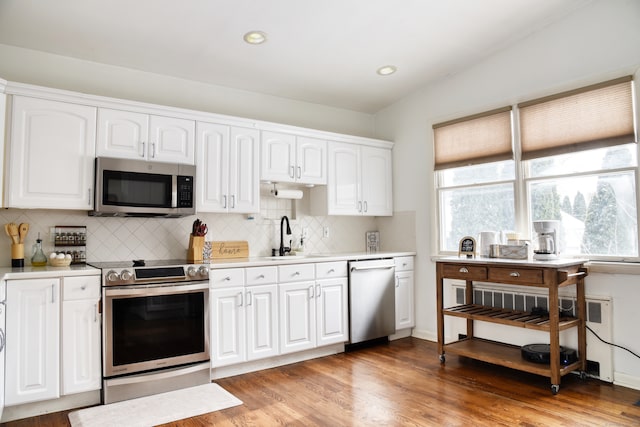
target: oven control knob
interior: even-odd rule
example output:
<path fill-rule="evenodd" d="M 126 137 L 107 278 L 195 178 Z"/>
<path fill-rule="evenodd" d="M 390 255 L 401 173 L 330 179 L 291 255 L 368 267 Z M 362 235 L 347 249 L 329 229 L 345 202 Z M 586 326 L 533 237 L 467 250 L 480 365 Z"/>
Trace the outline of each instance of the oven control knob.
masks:
<path fill-rule="evenodd" d="M 132 279 L 133 277 L 132 273 L 128 270 L 123 270 L 120 275 L 122 281 L 128 281 Z"/>
<path fill-rule="evenodd" d="M 198 270 L 198 273 L 202 276 L 207 277 L 208 275 L 209 269 L 205 266 L 200 266 Z"/>
<path fill-rule="evenodd" d="M 117 281 L 120 279 L 120 275 L 115 271 L 114 270 L 110 270 L 106 275 L 106 281 L 109 282 Z"/>
<path fill-rule="evenodd" d="M 187 268 L 187 275 L 190 277 L 195 277 L 197 274 L 196 268 L 192 266 Z"/>

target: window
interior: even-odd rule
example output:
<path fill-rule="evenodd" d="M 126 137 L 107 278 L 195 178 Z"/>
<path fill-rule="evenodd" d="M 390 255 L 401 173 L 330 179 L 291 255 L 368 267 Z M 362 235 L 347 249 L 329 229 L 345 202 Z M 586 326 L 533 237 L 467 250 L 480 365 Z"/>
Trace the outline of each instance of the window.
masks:
<path fill-rule="evenodd" d="M 435 166 L 439 208 L 440 252 L 455 252 L 460 239 L 467 235 L 478 236 L 481 231 L 517 230 L 525 236 L 533 236 L 532 220 L 560 220 L 560 253 L 565 256 L 583 256 L 593 259 L 615 259 L 638 258 L 638 220 L 636 183 L 638 178 L 637 147 L 634 124 L 632 78 L 623 78 L 520 104 L 517 111 L 519 126 L 515 149 L 521 159 L 448 167 Z M 465 135 L 466 145 L 476 147 L 480 144 L 472 133 Z M 435 125 L 434 132 L 436 153 L 443 140 Z"/>

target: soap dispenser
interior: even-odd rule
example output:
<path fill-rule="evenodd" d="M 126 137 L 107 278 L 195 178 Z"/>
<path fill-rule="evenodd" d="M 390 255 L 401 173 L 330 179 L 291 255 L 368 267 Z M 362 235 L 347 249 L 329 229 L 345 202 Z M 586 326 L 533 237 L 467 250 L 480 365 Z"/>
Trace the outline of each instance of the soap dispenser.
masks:
<path fill-rule="evenodd" d="M 38 237 L 35 244 L 33 246 L 33 255 L 31 259 L 31 265 L 37 267 L 42 266 L 46 266 L 47 262 L 47 258 L 43 252 L 42 247 L 42 239 L 40 239 L 40 235 L 38 232 Z"/>

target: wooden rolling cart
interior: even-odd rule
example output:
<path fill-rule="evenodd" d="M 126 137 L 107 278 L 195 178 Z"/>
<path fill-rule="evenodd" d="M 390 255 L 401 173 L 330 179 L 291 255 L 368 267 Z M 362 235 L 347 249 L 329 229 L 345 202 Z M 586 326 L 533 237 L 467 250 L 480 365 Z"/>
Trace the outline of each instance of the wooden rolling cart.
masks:
<path fill-rule="evenodd" d="M 560 385 L 561 377 L 575 370 L 579 370 L 582 378 L 586 377 L 586 309 L 584 279 L 589 272 L 584 266 L 585 260 L 562 260 L 540 261 L 512 260 L 489 258 L 468 259 L 456 257 L 437 259 L 436 266 L 438 349 L 440 362 L 445 363 L 445 353 L 455 354 L 515 369 L 549 377 L 551 381 L 551 392 L 557 395 Z M 537 314 L 473 304 L 473 281 L 488 282 L 544 288 L 548 290 L 549 314 Z M 522 358 L 520 347 L 474 337 L 474 320 L 549 332 L 550 360 L 549 365 L 530 362 Z M 443 304 L 443 287 L 445 279 L 460 279 L 466 281 L 465 298 L 466 304 L 445 308 Z M 560 331 L 575 328 L 578 341 L 578 360 L 565 366 L 560 363 Z M 467 338 L 445 344 L 444 315 L 466 318 L 467 322 Z M 576 286 L 576 317 L 560 316 L 558 289 L 567 286 Z"/>

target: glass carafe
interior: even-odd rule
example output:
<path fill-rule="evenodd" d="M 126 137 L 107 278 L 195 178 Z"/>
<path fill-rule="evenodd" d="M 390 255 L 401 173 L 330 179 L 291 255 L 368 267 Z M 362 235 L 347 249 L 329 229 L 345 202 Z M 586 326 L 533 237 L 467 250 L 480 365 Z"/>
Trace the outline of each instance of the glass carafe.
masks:
<path fill-rule="evenodd" d="M 43 252 L 42 247 L 42 241 L 38 233 L 38 239 L 37 237 L 36 242 L 33 246 L 33 254 L 31 260 L 32 266 L 46 266 L 47 262 L 47 258 Z"/>

